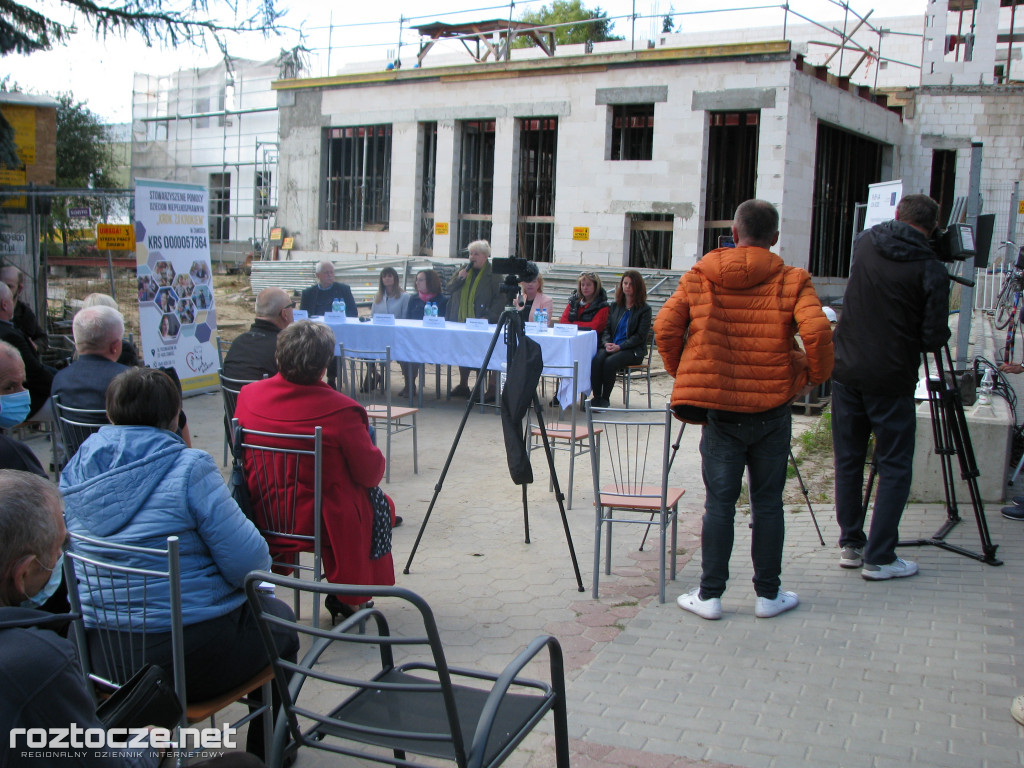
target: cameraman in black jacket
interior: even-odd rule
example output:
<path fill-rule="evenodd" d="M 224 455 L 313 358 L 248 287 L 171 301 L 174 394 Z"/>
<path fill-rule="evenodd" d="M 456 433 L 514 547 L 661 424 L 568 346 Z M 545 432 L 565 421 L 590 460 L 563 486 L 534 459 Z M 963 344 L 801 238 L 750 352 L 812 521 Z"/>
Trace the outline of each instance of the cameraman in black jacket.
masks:
<path fill-rule="evenodd" d="M 865 580 L 882 580 L 917 574 L 917 563 L 897 558 L 898 525 L 909 496 L 916 427 L 915 389 L 923 353 L 939 351 L 951 336 L 948 326 L 949 276 L 928 241 L 938 225 L 938 204 L 925 194 L 904 195 L 897 207 L 895 220 L 877 225 L 858 235 L 841 315 L 835 334 L 835 364 L 833 373 L 832 422 L 836 477 L 836 515 L 840 528 L 841 568 L 861 568 Z M 878 473 L 878 486 L 869 535 L 864 536 L 863 473 L 870 433 L 875 435 L 874 455 Z"/>

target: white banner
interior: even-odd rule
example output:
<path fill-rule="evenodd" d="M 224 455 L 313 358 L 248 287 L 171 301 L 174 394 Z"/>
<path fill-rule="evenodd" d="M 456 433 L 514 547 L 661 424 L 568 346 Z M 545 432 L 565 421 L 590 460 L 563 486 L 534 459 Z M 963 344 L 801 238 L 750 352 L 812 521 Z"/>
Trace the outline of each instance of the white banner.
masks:
<path fill-rule="evenodd" d="M 208 189 L 202 186 L 142 179 L 136 179 L 135 226 L 139 306 L 142 351 L 146 364 L 155 367 L 174 367 L 186 393 L 216 386 L 219 367 L 216 346 L 216 318 L 209 247 L 208 218 Z"/>
<path fill-rule="evenodd" d="M 25 233 L 4 232 L 0 232 L 0 255 L 25 255 L 26 251 L 27 237 Z"/>
<path fill-rule="evenodd" d="M 894 219 L 897 205 L 902 196 L 902 180 L 894 180 L 869 185 L 869 192 L 864 229 L 869 229 L 877 224 Z"/>

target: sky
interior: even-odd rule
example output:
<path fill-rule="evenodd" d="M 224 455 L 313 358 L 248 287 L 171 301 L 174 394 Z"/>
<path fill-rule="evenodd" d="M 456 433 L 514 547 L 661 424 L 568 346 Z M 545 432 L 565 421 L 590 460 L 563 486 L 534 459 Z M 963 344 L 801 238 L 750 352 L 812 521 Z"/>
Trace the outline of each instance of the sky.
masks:
<path fill-rule="evenodd" d="M 396 56 L 401 38 L 401 55 L 407 60 L 414 57 L 419 36 L 408 27 L 438 21 L 453 23 L 509 17 L 509 4 L 494 0 L 376 0 L 372 3 L 313 0 L 276 0 L 277 9 L 287 11 L 280 23 L 285 28 L 280 35 L 227 35 L 227 51 L 234 56 L 265 61 L 300 44 L 310 49 L 311 75 L 323 76 L 353 62 L 378 62 L 382 65 Z M 148 47 L 137 33 L 115 34 L 99 39 L 86 21 L 65 16 L 59 18 L 76 23 L 80 30 L 67 45 L 29 56 L 9 55 L 0 59 L 0 80 L 25 92 L 54 95 L 67 91 L 107 122 L 128 122 L 131 118 L 133 73 L 166 74 L 186 67 L 214 66 L 223 55 L 212 40 L 205 50 L 186 44 L 175 49 L 158 46 Z M 780 3 L 769 0 L 607 0 L 591 3 L 584 0 L 585 7 L 600 7 L 614 23 L 614 33 L 625 38 L 645 39 L 660 32 L 662 16 L 674 10 L 678 31 L 782 25 L 784 15 Z M 871 19 L 924 13 L 927 0 L 849 0 L 850 7 L 862 16 L 875 9 Z M 841 28 L 845 10 L 837 0 L 788 0 L 791 9 L 820 23 L 831 22 Z M 542 7 L 546 0 L 514 0 L 513 18 Z M 48 15 L 60 12 L 57 0 L 19 0 Z M 225 0 L 209 0 L 210 16 L 229 11 Z M 790 14 L 790 23 L 801 22 Z"/>

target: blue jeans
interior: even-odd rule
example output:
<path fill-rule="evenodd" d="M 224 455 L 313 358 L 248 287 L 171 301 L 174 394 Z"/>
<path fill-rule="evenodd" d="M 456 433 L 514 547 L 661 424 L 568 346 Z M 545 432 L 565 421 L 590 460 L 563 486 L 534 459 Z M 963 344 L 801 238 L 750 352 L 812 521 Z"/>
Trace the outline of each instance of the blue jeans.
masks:
<path fill-rule="evenodd" d="M 832 423 L 836 488 L 836 515 L 840 530 L 839 546 L 864 547 L 863 561 L 873 565 L 887 565 L 895 560 L 899 523 L 910 493 L 916 426 L 916 407 L 912 396 L 874 395 L 834 381 L 832 396 Z M 865 461 L 871 432 L 875 435 L 874 456 L 877 468 L 877 490 L 869 534 L 866 538 L 863 529 L 866 513 L 863 503 Z"/>
<path fill-rule="evenodd" d="M 718 598 L 724 593 L 729 575 L 729 564 L 734 538 L 735 505 L 740 493 L 745 469 L 749 468 L 752 533 L 751 555 L 754 569 L 753 582 L 757 596 L 775 599 L 779 591 L 784 531 L 783 496 L 791 438 L 791 412 L 789 403 L 769 411 L 749 414 L 712 410 L 708 412 L 708 422 L 703 428 L 700 448 L 706 496 L 702 533 L 702 571 L 700 594 L 702 599 Z"/>

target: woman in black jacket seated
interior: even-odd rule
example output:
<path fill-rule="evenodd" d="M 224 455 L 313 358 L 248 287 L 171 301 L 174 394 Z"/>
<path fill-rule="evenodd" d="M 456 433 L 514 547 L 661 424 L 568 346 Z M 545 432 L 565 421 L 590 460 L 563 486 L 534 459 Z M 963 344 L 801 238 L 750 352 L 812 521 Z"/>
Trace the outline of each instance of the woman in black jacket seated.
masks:
<path fill-rule="evenodd" d="M 437 317 L 444 318 L 447 306 L 447 297 L 442 294 L 440 277 L 436 271 L 432 269 L 418 271 L 415 280 L 415 293 L 411 295 L 407 305 L 405 319 L 417 320 L 424 318 L 424 307 L 431 302 L 437 305 Z M 399 362 L 406 384 L 397 397 L 403 398 L 409 396 L 410 387 L 414 397 L 416 393 L 415 379 L 416 371 L 411 363 Z"/>
<path fill-rule="evenodd" d="M 645 356 L 652 319 L 652 311 L 646 300 L 646 285 L 640 273 L 634 270 L 627 270 L 622 276 L 615 293 L 615 302 L 610 305 L 607 325 L 598 340 L 598 349 L 591 366 L 591 382 L 594 393 L 590 403 L 595 407 L 608 407 L 610 394 L 614 388 L 617 372 L 627 366 L 639 364 Z"/>

